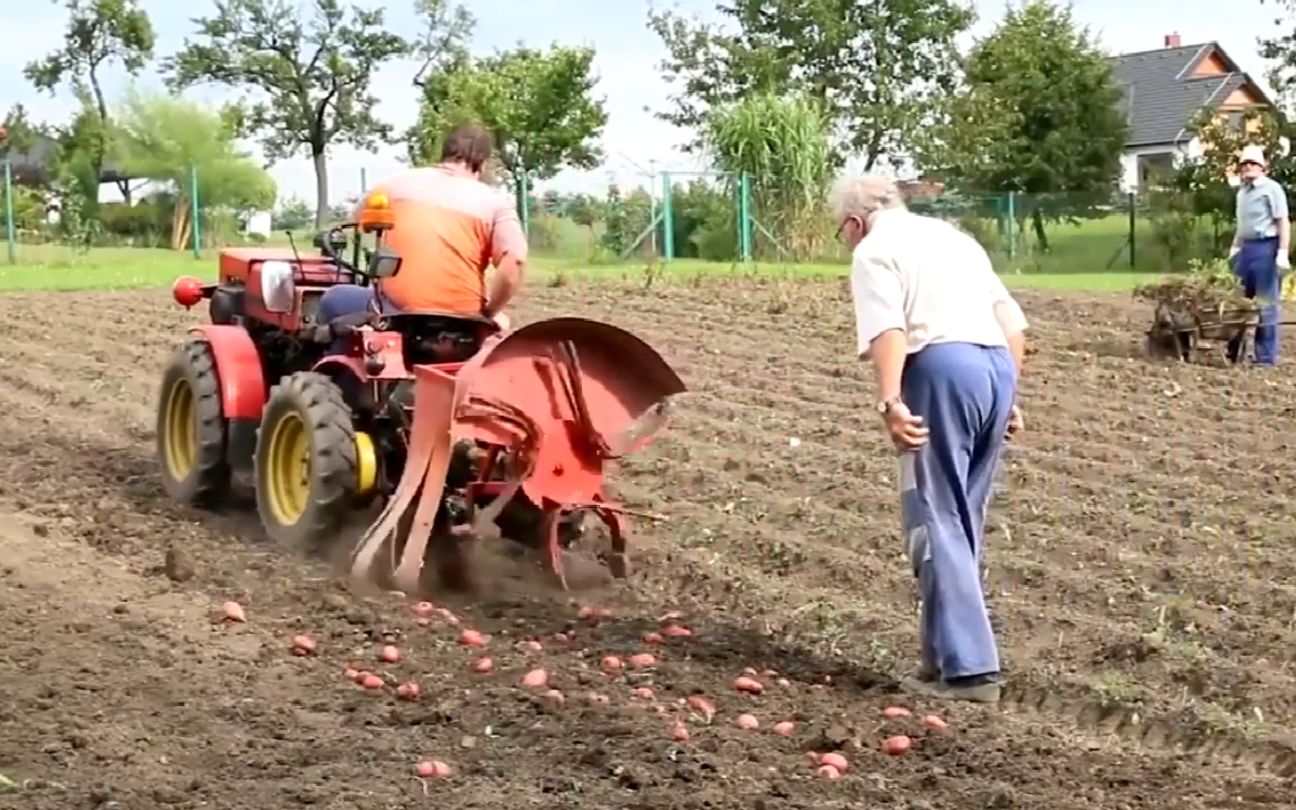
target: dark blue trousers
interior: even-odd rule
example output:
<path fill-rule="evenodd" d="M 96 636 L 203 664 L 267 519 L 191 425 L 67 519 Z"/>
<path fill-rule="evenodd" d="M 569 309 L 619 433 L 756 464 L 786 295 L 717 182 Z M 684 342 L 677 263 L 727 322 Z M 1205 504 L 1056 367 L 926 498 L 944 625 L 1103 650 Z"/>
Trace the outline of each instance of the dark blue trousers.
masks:
<path fill-rule="evenodd" d="M 349 284 L 339 284 L 326 290 L 321 297 L 317 316 L 317 320 L 322 323 L 328 323 L 341 316 L 361 312 L 373 308 L 375 302 L 380 300 L 375 288 Z M 344 337 L 334 340 L 330 348 L 331 353 L 342 353 L 346 351 L 347 341 Z"/>
<path fill-rule="evenodd" d="M 1243 286 L 1246 297 L 1260 300 L 1260 320 L 1255 332 L 1255 362 L 1259 365 L 1273 365 L 1277 363 L 1278 340 L 1278 323 L 1280 318 L 1281 278 L 1277 266 L 1278 237 L 1271 237 L 1243 241 L 1234 262 L 1234 272 Z"/>
<path fill-rule="evenodd" d="M 321 296 L 317 319 L 324 324 L 340 316 L 360 312 L 372 307 L 377 298 L 375 288 L 349 284 L 340 284 L 329 288 Z"/>
<path fill-rule="evenodd" d="M 924 418 L 930 432 L 927 445 L 918 451 L 904 454 L 901 460 L 902 519 L 910 558 L 922 597 L 921 646 L 924 666 L 946 679 L 999 672 L 997 647 L 984 597 L 980 572 L 983 530 L 995 472 L 1015 396 L 1016 370 L 1008 349 L 960 343 L 930 345 L 907 359 L 902 378 L 902 397 L 912 412 Z"/>

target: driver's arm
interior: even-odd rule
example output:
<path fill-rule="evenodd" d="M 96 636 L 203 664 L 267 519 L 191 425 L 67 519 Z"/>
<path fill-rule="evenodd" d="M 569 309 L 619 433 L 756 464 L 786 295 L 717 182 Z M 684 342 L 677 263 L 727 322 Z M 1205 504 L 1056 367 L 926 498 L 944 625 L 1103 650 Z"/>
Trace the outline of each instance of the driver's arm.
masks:
<path fill-rule="evenodd" d="M 521 286 L 528 253 L 526 237 L 511 198 L 501 195 L 501 201 L 493 217 L 491 233 L 491 257 L 495 272 L 487 297 L 483 314 L 491 319 L 503 310 Z"/>

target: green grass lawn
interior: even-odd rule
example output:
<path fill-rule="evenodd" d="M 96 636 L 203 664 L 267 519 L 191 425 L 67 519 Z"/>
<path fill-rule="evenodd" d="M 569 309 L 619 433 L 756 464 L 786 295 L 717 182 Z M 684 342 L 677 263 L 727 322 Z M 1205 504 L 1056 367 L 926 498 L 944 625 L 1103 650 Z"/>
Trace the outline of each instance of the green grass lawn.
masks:
<path fill-rule="evenodd" d="M 214 279 L 217 271 L 217 251 L 207 251 L 200 259 L 190 253 L 138 248 L 96 248 L 84 253 L 58 245 L 20 245 L 18 265 L 0 265 L 0 292 L 35 290 L 142 289 L 167 288 L 177 276 L 192 275 L 207 280 Z M 536 277 L 598 278 L 641 277 L 649 273 L 660 273 L 667 279 L 684 280 L 700 276 L 786 278 L 842 277 L 846 272 L 846 265 L 761 263 L 746 265 L 683 259 L 653 268 L 633 263 L 594 265 L 579 261 L 537 257 L 533 263 Z M 1149 279 L 1149 274 L 1124 271 L 1078 271 L 1074 272 L 1005 274 L 1004 279 L 1008 286 L 1064 290 L 1125 291 Z"/>

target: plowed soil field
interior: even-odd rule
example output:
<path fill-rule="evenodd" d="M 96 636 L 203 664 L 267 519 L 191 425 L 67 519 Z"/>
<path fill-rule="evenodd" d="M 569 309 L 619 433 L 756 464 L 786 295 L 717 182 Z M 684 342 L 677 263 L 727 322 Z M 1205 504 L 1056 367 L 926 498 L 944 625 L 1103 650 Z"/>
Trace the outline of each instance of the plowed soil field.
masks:
<path fill-rule="evenodd" d="M 535 287 L 517 317 L 580 314 L 624 325 L 656 346 L 692 388 L 654 447 L 615 470 L 616 487 L 632 506 L 670 517 L 639 528 L 635 577 L 625 586 L 565 596 L 505 582 L 480 603 L 442 602 L 459 620 L 417 624 L 407 597 L 350 592 L 324 562 L 269 545 L 246 507 L 212 515 L 175 506 L 162 497 L 153 457 L 154 406 L 160 370 L 188 324 L 206 315 L 177 309 L 165 293 L 2 295 L 0 305 L 0 771 L 0 807 L 29 808 L 608 808 L 1048 808 L 1260 808 L 1296 803 L 1296 525 L 1288 498 L 1296 484 L 1296 344 L 1272 372 L 1151 363 L 1137 356 L 1147 312 L 1127 299 L 1021 294 L 1035 328 L 1024 393 L 1028 429 L 1005 459 L 990 522 L 987 581 L 1011 684 L 1003 707 L 912 703 L 894 685 L 915 663 L 915 596 L 898 535 L 896 467 L 868 405 L 875 399 L 869 369 L 855 360 L 848 302 L 840 282 L 711 281 L 659 289 L 639 281 Z M 391 688 L 369 692 L 342 677 L 351 662 L 423 686 L 418 701 L 399 701 Z M 804 752 L 840 748 L 852 765 L 839 781 L 818 778 Z M 646 651 L 658 665 L 612 678 L 599 671 L 602 656 Z M 539 664 L 567 699 L 557 707 L 518 685 L 523 673 Z M 477 652 L 456 643 L 464 626 L 487 633 L 492 675 L 469 672 Z M 650 646 L 640 638 L 672 610 L 695 635 Z M 709 725 L 678 702 L 703 691 L 720 709 Z M 730 683 L 750 666 L 767 688 L 759 697 L 738 694 Z M 414 763 L 427 757 L 450 764 L 450 778 L 418 779 Z M 219 605 L 232 598 L 246 607 L 245 625 L 218 621 Z M 904 757 L 882 755 L 882 740 L 904 732 L 914 744 Z M 297 632 L 317 639 L 317 655 L 294 658 L 287 647 Z M 610 608 L 612 616 L 591 624 L 576 617 L 583 602 Z M 405 653 L 398 664 L 378 663 L 377 649 L 390 641 Z M 667 725 L 679 716 L 691 739 L 674 741 Z M 928 731 L 919 717 L 939 714 L 949 730 Z M 761 730 L 736 728 L 739 713 L 755 714 Z M 883 717 L 892 704 L 912 708 L 913 718 Z M 770 731 L 781 720 L 796 723 L 789 738 Z"/>

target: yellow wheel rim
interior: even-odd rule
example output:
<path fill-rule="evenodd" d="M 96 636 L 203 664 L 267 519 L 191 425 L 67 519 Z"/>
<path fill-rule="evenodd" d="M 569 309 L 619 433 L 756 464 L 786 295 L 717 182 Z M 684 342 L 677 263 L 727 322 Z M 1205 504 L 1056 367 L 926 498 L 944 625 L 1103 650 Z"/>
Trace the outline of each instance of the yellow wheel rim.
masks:
<path fill-rule="evenodd" d="M 306 510 L 310 495 L 311 473 L 310 441 L 305 422 L 296 412 L 290 412 L 283 415 L 273 427 L 266 460 L 265 479 L 262 483 L 269 497 L 269 504 L 274 517 L 281 525 L 288 526 L 296 524 Z"/>
<path fill-rule="evenodd" d="M 182 378 L 175 381 L 167 393 L 165 402 L 164 457 L 168 472 L 175 481 L 182 481 L 187 478 L 196 465 L 198 440 L 196 399 L 188 380 Z"/>
<path fill-rule="evenodd" d="M 357 431 L 355 435 L 355 441 L 357 460 L 356 495 L 367 495 L 374 489 L 377 479 L 377 461 L 375 447 L 371 437 L 366 433 Z"/>

